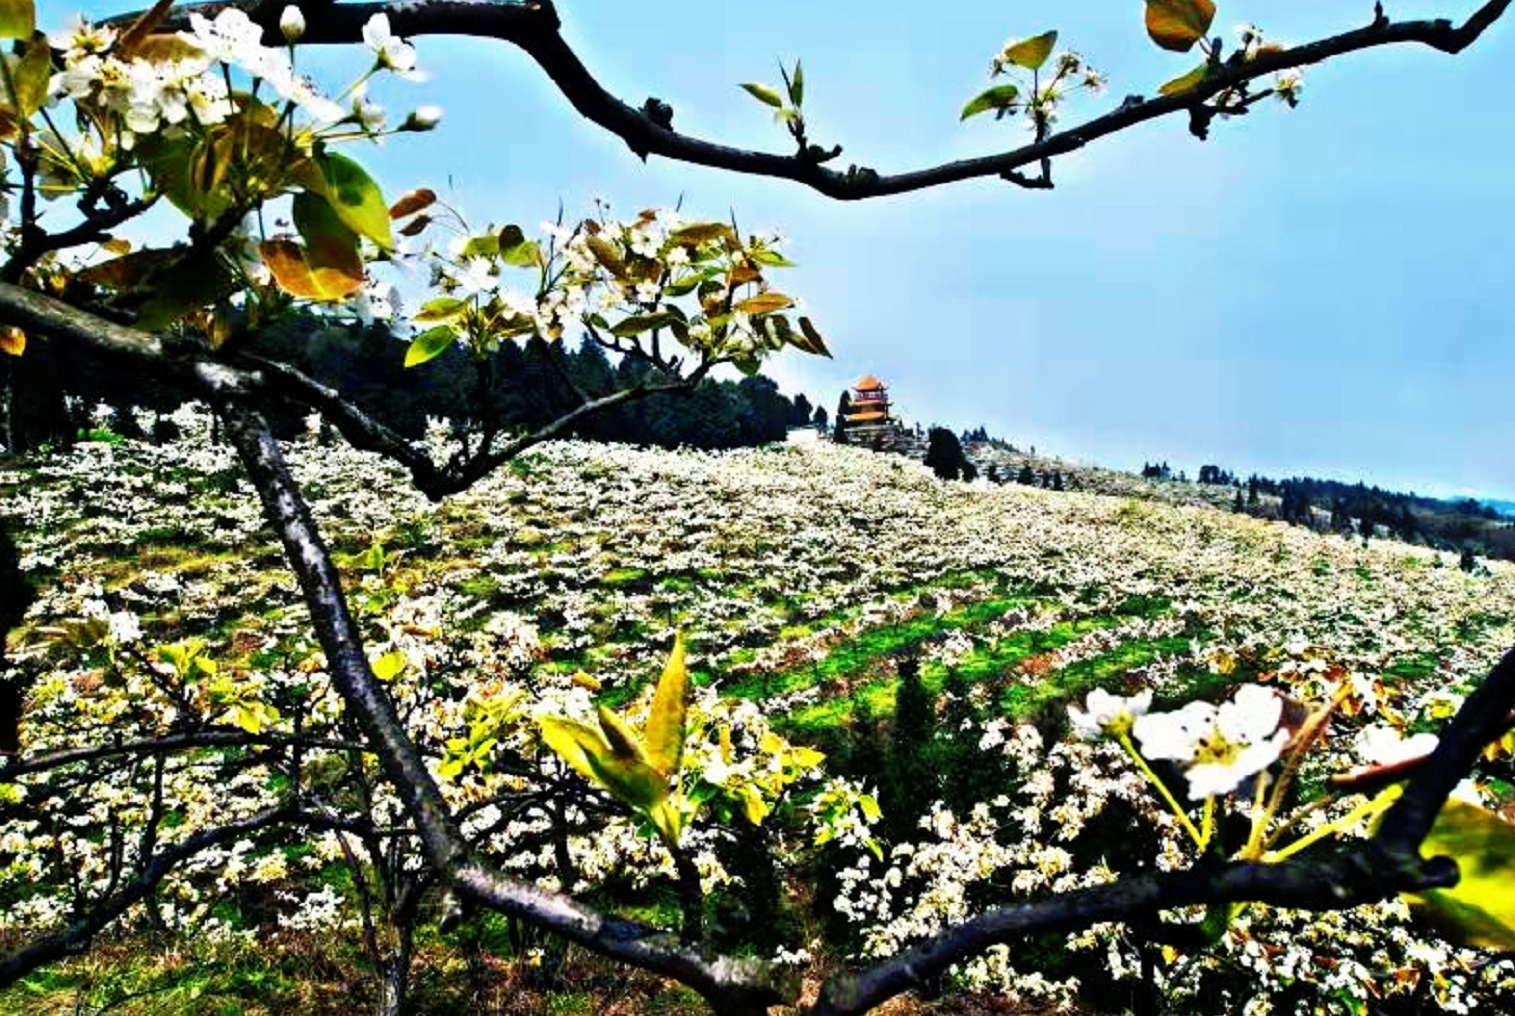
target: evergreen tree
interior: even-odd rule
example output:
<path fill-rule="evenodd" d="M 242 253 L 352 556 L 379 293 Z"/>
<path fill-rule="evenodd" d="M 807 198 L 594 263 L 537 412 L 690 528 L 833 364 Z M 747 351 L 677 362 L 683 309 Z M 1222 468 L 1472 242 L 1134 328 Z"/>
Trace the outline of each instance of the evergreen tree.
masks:
<path fill-rule="evenodd" d="M 811 422 L 819 431 L 823 431 L 827 429 L 829 422 L 829 418 L 827 412 L 824 407 L 816 406 Z"/>
<path fill-rule="evenodd" d="M 803 393 L 798 393 L 793 399 L 788 419 L 788 425 L 792 427 L 803 427 L 809 425 L 815 409 Z"/>
<path fill-rule="evenodd" d="M 836 443 L 843 444 L 848 443 L 846 416 L 851 413 L 851 400 L 848 391 L 843 391 L 839 399 L 834 420 L 833 438 Z"/>
<path fill-rule="evenodd" d="M 928 447 L 924 462 L 941 479 L 954 480 L 959 478 L 966 462 L 958 436 L 946 428 L 932 427 L 928 433 Z"/>
<path fill-rule="evenodd" d="M 1029 463 L 1025 463 L 1020 468 L 1016 476 L 1016 482 L 1023 485 L 1034 486 L 1036 482 L 1034 473 Z"/>

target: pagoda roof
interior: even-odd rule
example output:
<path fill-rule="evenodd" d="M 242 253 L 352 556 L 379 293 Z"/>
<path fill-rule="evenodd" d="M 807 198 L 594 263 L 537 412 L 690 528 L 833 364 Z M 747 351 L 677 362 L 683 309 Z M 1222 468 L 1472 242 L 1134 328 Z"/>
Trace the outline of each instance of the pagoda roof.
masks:
<path fill-rule="evenodd" d="M 850 423 L 862 423 L 877 420 L 883 420 L 888 418 L 888 413 L 876 412 L 866 412 L 846 415 L 845 419 Z"/>
<path fill-rule="evenodd" d="M 878 379 L 872 375 L 866 375 L 855 383 L 853 387 L 855 391 L 863 392 L 872 391 L 880 391 L 884 390 L 886 386 Z"/>

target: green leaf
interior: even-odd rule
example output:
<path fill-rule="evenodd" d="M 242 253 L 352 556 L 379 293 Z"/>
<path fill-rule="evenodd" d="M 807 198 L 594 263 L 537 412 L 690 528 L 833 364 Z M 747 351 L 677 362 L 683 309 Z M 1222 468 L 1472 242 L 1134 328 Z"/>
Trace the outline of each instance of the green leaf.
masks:
<path fill-rule="evenodd" d="M 499 235 L 491 233 L 469 238 L 464 245 L 462 253 L 463 257 L 496 257 L 499 253 Z"/>
<path fill-rule="evenodd" d="M 647 756 L 651 765 L 666 776 L 672 776 L 679 769 L 684 739 L 684 727 L 688 697 L 688 678 L 685 663 L 685 647 L 680 634 L 675 638 L 675 643 L 656 688 L 644 732 Z"/>
<path fill-rule="evenodd" d="M 808 317 L 802 316 L 797 320 L 801 330 L 807 341 L 807 345 L 801 346 L 796 341 L 795 345 L 812 354 L 831 358 L 832 354 L 821 336 Z"/>
<path fill-rule="evenodd" d="M 1509 952 L 1515 949 L 1515 859 L 1515 828 L 1495 813 L 1471 803 L 1450 799 L 1440 812 L 1431 831 L 1420 847 L 1423 856 L 1448 855 L 1456 860 L 1461 878 L 1453 888 L 1431 890 L 1419 895 L 1405 895 L 1413 913 L 1454 944 Z"/>
<path fill-rule="evenodd" d="M 543 264 L 543 258 L 538 244 L 527 239 L 519 226 L 512 224 L 504 227 L 498 235 L 499 255 L 505 263 L 519 267 L 536 267 Z"/>
<path fill-rule="evenodd" d="M 35 7 L 34 0 L 0 0 L 0 38 L 24 39 L 32 36 L 36 28 Z"/>
<path fill-rule="evenodd" d="M 990 88 L 981 93 L 966 104 L 960 115 L 960 122 L 980 113 L 992 110 L 999 111 L 1008 111 L 1014 109 L 1019 94 L 1017 86 L 1010 84 L 1002 84 Z"/>
<path fill-rule="evenodd" d="M 791 103 L 796 107 L 802 106 L 804 96 L 804 78 L 801 62 L 797 59 L 792 77 L 789 83 L 788 91 Z"/>
<path fill-rule="evenodd" d="M 1210 0 L 1146 0 L 1145 21 L 1148 34 L 1161 48 L 1176 52 L 1187 52 L 1196 42 L 1205 37 L 1216 13 L 1215 4 Z"/>
<path fill-rule="evenodd" d="M 378 185 L 356 161 L 338 153 L 323 153 L 317 160 L 326 188 L 326 197 L 342 221 L 358 234 L 366 237 L 386 251 L 393 247 L 393 241 L 388 206 Z"/>
<path fill-rule="evenodd" d="M 1208 75 L 1209 64 L 1202 64 L 1189 72 L 1162 85 L 1158 90 L 1160 95 L 1168 95 L 1177 94 L 1191 89 L 1202 83 Z"/>
<path fill-rule="evenodd" d="M 50 47 L 45 36 L 38 34 L 30 38 L 21 57 L 10 68 L 10 82 L 13 92 L 12 99 L 21 119 L 30 119 L 46 102 L 49 82 L 52 74 L 52 56 Z"/>
<path fill-rule="evenodd" d="M 624 338 L 631 337 L 653 329 L 665 326 L 673 319 L 673 315 L 666 310 L 651 314 L 639 315 L 632 315 L 615 324 L 611 329 L 612 334 Z"/>
<path fill-rule="evenodd" d="M 1005 62 L 1031 70 L 1039 69 L 1049 57 L 1058 37 L 1056 29 L 1014 43 L 1006 47 L 1001 57 Z"/>
<path fill-rule="evenodd" d="M 777 252 L 763 248 L 748 249 L 747 255 L 751 260 L 761 265 L 773 267 L 794 267 L 796 264 Z"/>
<path fill-rule="evenodd" d="M 469 307 L 469 301 L 453 297 L 438 297 L 424 303 L 412 320 L 423 323 L 449 322 L 463 315 Z"/>
<path fill-rule="evenodd" d="M 544 743 L 580 774 L 591 781 L 598 782 L 595 772 L 589 761 L 590 753 L 609 753 L 609 748 L 599 731 L 585 724 L 563 718 L 543 716 L 538 719 Z"/>
<path fill-rule="evenodd" d="M 762 292 L 734 303 L 732 310 L 754 315 L 769 313 L 787 308 L 794 305 L 793 299 L 786 295 L 775 291 Z"/>
<path fill-rule="evenodd" d="M 440 355 L 454 343 L 459 335 L 448 325 L 438 325 L 418 335 L 408 346 L 403 366 L 407 368 L 426 363 Z"/>
<path fill-rule="evenodd" d="M 756 83 L 743 83 L 741 87 L 760 101 L 774 108 L 783 108 L 783 100 L 777 91 L 765 85 Z"/>
<path fill-rule="evenodd" d="M 235 293 L 240 285 L 238 278 L 221 255 L 217 254 L 194 258 L 179 258 L 171 265 L 152 274 L 145 290 L 152 295 L 138 308 L 136 326 L 145 331 L 157 331 L 165 328 L 183 315 L 217 303 Z"/>

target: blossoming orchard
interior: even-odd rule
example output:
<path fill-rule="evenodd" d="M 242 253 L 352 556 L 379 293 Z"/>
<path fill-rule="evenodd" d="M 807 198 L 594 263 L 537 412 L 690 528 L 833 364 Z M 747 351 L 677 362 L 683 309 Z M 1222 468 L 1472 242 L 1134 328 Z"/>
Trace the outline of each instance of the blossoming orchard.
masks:
<path fill-rule="evenodd" d="M 1079 491 L 945 484 L 918 462 L 820 441 L 710 454 L 568 441 L 594 415 L 691 393 L 716 370 L 754 374 L 773 355 L 847 356 L 786 287 L 783 238 L 749 231 L 728 208 L 543 216 L 525 208 L 471 223 L 419 179 L 387 195 L 362 163 L 371 146 L 450 126 L 435 105 L 388 115 L 369 86 L 424 75 L 426 35 L 469 35 L 525 50 L 574 108 L 640 154 L 774 178 L 854 201 L 991 176 L 1016 189 L 1050 190 L 1059 156 L 1175 113 L 1202 139 L 1269 98 L 1284 112 L 1303 99 L 1302 67 L 1387 45 L 1463 51 L 1506 11 L 1494 0 L 1461 21 L 1394 21 L 1381 7 L 1339 35 L 1285 47 L 1249 23 L 1220 37 L 1211 0 L 1145 0 L 1146 37 L 1199 65 L 1080 123 L 1107 80 L 1048 29 L 994 50 L 988 87 L 960 111 L 1024 123 L 1014 149 L 898 174 L 828 166 L 841 152 L 811 138 L 803 65 L 780 64 L 780 85 L 741 84 L 780 124 L 791 152 L 746 151 L 676 131 L 666 103 L 633 108 L 610 96 L 563 38 L 552 3 L 171 4 L 45 34 L 32 0 L 0 0 L 4 516 L 9 528 L 3 723 L 14 742 L 0 763 L 0 1011 L 216 1011 L 865 1013 L 908 993 L 971 1011 L 1392 1014 L 1515 1011 L 1514 872 L 1515 571 L 1499 561 L 1470 574 L 1432 548 L 1343 538 L 1163 500 L 1147 481 Z M 397 371 L 460 363 L 474 382 L 469 404 L 414 438 L 259 342 L 296 317 L 342 333 L 382 326 Z M 504 355 L 530 347 L 561 371 L 562 343 L 579 336 L 641 372 L 613 392 L 574 391 L 573 406 L 541 425 L 509 426 L 490 387 Z M 26 448 L 45 370 L 95 357 L 141 394 L 139 410 L 101 407 L 79 431 Z M 349 82 L 312 81 L 300 61 L 317 44 L 361 48 L 366 69 Z M 177 242 L 143 225 L 170 215 Z"/>

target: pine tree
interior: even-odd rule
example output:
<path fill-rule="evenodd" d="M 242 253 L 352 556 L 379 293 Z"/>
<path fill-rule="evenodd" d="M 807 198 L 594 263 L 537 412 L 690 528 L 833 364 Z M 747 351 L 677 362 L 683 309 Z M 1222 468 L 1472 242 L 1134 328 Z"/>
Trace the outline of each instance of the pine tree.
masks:
<path fill-rule="evenodd" d="M 932 427 L 928 435 L 928 448 L 924 462 L 941 479 L 954 480 L 963 474 L 966 461 L 959 439 L 953 432 L 944 428 Z"/>
<path fill-rule="evenodd" d="M 834 420 L 833 440 L 837 443 L 842 444 L 849 443 L 846 418 L 851 412 L 851 400 L 848 392 L 843 391 L 839 399 Z"/>

